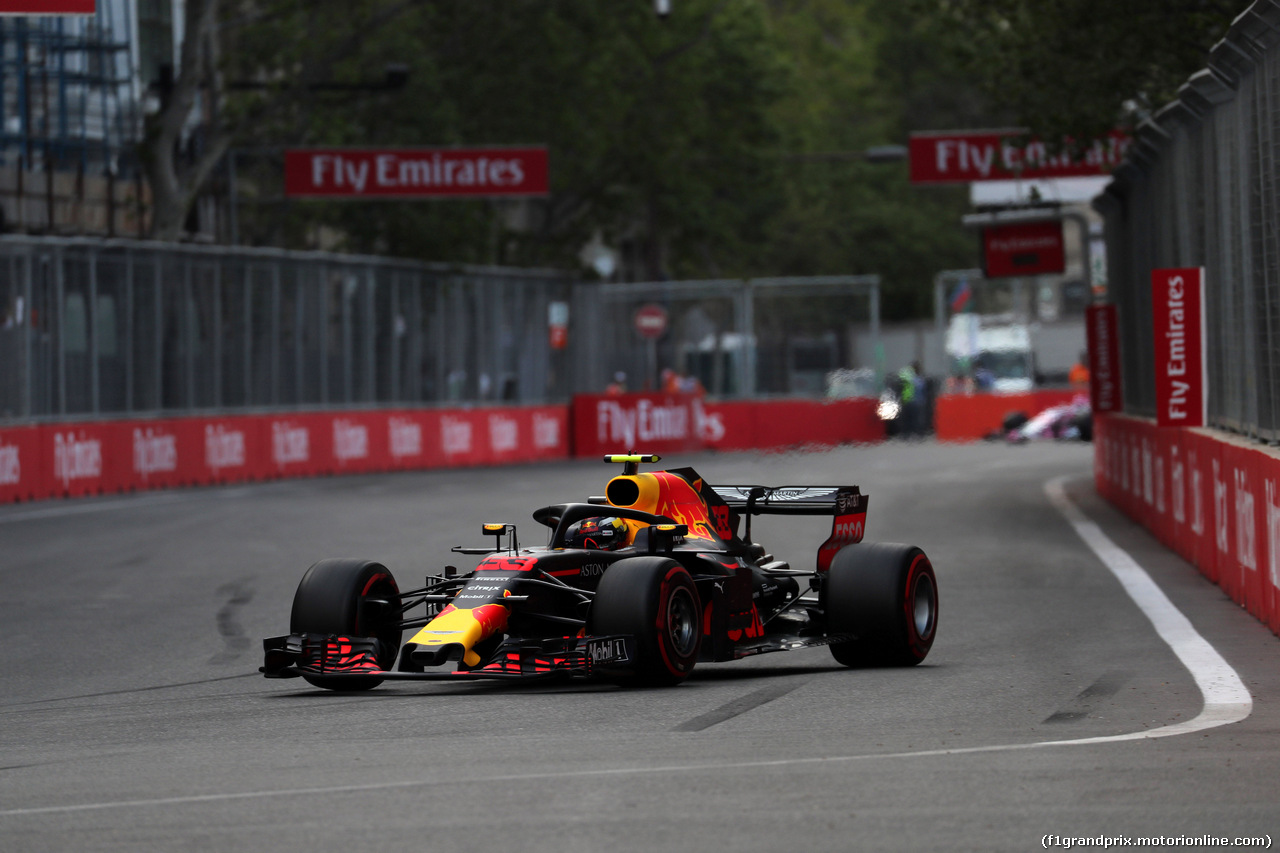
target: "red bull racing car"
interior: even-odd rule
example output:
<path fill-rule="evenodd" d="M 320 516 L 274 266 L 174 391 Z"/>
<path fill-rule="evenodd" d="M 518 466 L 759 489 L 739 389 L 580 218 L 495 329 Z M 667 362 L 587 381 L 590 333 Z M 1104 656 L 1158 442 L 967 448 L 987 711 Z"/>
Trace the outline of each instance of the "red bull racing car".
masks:
<path fill-rule="evenodd" d="M 476 569 L 462 574 L 450 565 L 415 588 L 403 590 L 387 567 L 370 560 L 326 559 L 315 564 L 304 574 L 293 600 L 289 635 L 266 639 L 263 672 L 267 678 L 301 677 L 319 688 L 362 691 L 389 680 L 598 676 L 631 684 L 672 685 L 686 679 L 698 661 L 730 661 L 762 653 L 826 645 L 839 663 L 850 666 L 912 666 L 926 658 L 937 630 L 938 594 L 934 570 L 924 552 L 910 545 L 862 542 L 868 499 L 856 486 L 709 485 L 692 468 L 640 471 L 640 465 L 658 462 L 656 455 L 627 454 L 604 457 L 625 467 L 598 498 L 541 507 L 532 518 L 551 530 L 546 546 L 521 547 L 515 524 L 484 524 L 483 533 L 495 537 L 492 547 L 455 547 L 454 552 L 483 556 Z M 817 549 L 813 568 L 794 568 L 751 539 L 751 519 L 759 515 L 831 515 L 831 534 Z"/>

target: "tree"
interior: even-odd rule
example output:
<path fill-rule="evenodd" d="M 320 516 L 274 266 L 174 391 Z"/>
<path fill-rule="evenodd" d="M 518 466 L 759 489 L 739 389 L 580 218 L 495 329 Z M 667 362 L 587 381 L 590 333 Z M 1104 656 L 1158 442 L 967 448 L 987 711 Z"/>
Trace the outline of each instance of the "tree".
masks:
<path fill-rule="evenodd" d="M 769 109 L 782 92 L 783 68 L 767 35 L 767 18 L 754 0 L 687 0 L 664 22 L 644 0 L 605 4 L 563 0 L 435 0 L 365 47 L 385 53 L 412 48 L 416 67 L 409 87 L 393 99 L 362 104 L 342 115 L 314 110 L 298 141 L 313 144 L 365 143 L 414 145 L 548 144 L 552 160 L 552 196 L 537 205 L 465 201 L 290 206 L 289 219 L 323 217 L 348 236 L 348 248 L 471 262 L 577 266 L 576 253 L 598 228 L 612 245 L 624 247 L 638 277 L 684 276 L 696 270 L 732 267 L 743 246 L 756 241 L 766 216 L 779 142 Z M 502 226 L 512 207 L 524 209 L 524 227 L 513 230 Z M 279 228 L 283 217 L 272 216 L 269 225 Z"/>
<path fill-rule="evenodd" d="M 1065 138 L 1092 139 L 1120 125 L 1132 126 L 1171 100 L 1188 77 L 1206 64 L 1209 49 L 1222 37 L 1234 16 L 1247 5 L 1239 0 L 933 0 L 911 0 L 916 13 L 942 22 L 951 38 L 951 48 L 984 87 L 989 96 L 1021 124 L 1049 141 Z"/>
<path fill-rule="evenodd" d="M 949 92 L 963 91 L 953 66 L 945 68 L 927 41 L 937 36 L 904 14 L 893 0 L 798 0 L 764 3 L 753 0 L 684 0 L 666 21 L 655 19 L 650 3 L 586 4 L 564 0 L 509 0 L 501 4 L 471 0 L 435 0 L 369 46 L 388 55 L 415 44 L 415 73 L 405 92 L 337 114 L 314 110 L 302 138 L 309 144 L 424 144 L 547 143 L 552 153 L 553 192 L 520 231 L 503 227 L 507 204 L 478 201 L 284 205 L 261 209 L 259 233 L 299 238 L 314 221 L 329 222 L 351 249 L 442 260 L 577 267 L 576 253 L 597 229 L 628 258 L 631 278 L 878 272 L 886 277 L 885 305 L 896 317 L 931 311 L 931 280 L 938 268 L 973 265 L 973 240 L 958 224 L 966 199 L 961 191 L 911 188 L 903 164 L 876 165 L 822 156 L 902 140 L 915 121 L 928 128 L 941 105 L 927 98 L 944 82 Z M 904 46 L 925 41 L 908 66 Z"/>
<path fill-rule="evenodd" d="M 150 232 L 152 237 L 171 241 L 179 237 L 195 197 L 226 150 L 231 137 L 215 122 L 196 152 L 184 151 L 180 148 L 184 131 L 201 92 L 216 93 L 220 88 L 217 83 L 218 44 L 215 36 L 218 22 L 218 0 L 187 0 L 184 6 L 184 35 L 179 69 L 171 77 L 160 81 L 160 110 L 146 117 L 140 157 L 151 190 L 152 202 Z M 216 111 L 216 99 L 210 106 Z"/>
<path fill-rule="evenodd" d="M 957 67 L 940 17 L 913 16 L 898 0 L 681 0 L 666 19 L 655 16 L 651 0 L 586 3 L 576 0 L 351 0 L 199 0 L 219 3 L 221 14 L 201 73 L 179 75 L 196 84 L 205 129 L 184 153 L 188 189 L 200 186 L 196 155 L 233 142 L 259 152 L 238 159 L 241 237 L 249 243 L 371 252 L 441 261 L 578 268 L 578 251 L 597 233 L 623 253 L 625 278 L 881 273 L 886 317 L 927 314 L 934 272 L 974 264 L 975 243 L 958 222 L 968 200 L 960 190 L 910 187 L 904 164 L 869 165 L 852 155 L 874 145 L 904 141 L 909 130 L 985 122 L 984 103 Z M 348 202 L 290 201 L 282 196 L 280 148 L 307 145 L 429 146 L 545 143 L 551 151 L 552 195 L 541 201 Z M 412 64 L 408 85 L 398 91 L 339 93 L 318 84 L 366 79 L 390 59 Z M 154 151 L 171 151 L 174 144 L 152 143 Z"/>
<path fill-rule="evenodd" d="M 139 154 L 152 194 L 150 235 L 155 239 L 174 240 L 182 235 L 191 207 L 232 143 L 250 137 L 265 124 L 276 127 L 310 99 L 311 89 L 330 74 L 333 66 L 358 50 L 367 38 L 409 9 L 413 0 L 358 0 L 337 5 L 308 0 L 184 0 L 183 33 L 177 70 L 159 82 L 159 110 L 146 116 Z M 227 80 L 239 81 L 238 96 L 228 90 Z"/>
<path fill-rule="evenodd" d="M 769 238 L 753 259 L 761 268 L 798 274 L 876 273 L 882 276 L 882 313 L 890 319 L 926 316 L 932 311 L 932 279 L 937 270 L 975 265 L 975 241 L 959 222 L 969 203 L 964 189 L 911 187 L 905 163 L 871 164 L 854 155 L 874 145 L 905 142 L 909 131 L 984 125 L 989 119 L 981 93 L 957 65 L 935 20 L 914 15 L 898 0 L 791 0 L 771 3 L 773 30 L 793 72 L 788 97 L 780 103 L 776 119 L 786 132 L 782 198 L 770 221 Z"/>

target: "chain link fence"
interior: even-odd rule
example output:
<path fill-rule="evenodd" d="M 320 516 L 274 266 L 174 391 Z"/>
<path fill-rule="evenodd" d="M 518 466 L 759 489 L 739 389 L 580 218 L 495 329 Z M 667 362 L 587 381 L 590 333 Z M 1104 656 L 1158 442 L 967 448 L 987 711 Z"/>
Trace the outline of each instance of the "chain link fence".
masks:
<path fill-rule="evenodd" d="M 878 280 L 874 276 L 586 285 L 563 272 L 486 267 L 455 267 L 360 256 L 147 243 L 138 241 L 0 237 L 0 423 L 170 413 L 378 407 L 403 405 L 564 402 L 575 392 L 601 392 L 619 371 L 630 376 L 629 390 L 660 387 L 662 367 L 696 379 L 710 395 L 729 398 L 776 394 L 822 395 L 830 371 L 853 366 L 856 323 L 878 341 Z M 636 332 L 635 313 L 641 306 L 656 306 L 670 319 L 658 337 L 645 339 Z M 568 326 L 555 347 L 549 323 L 568 307 Z"/>
<path fill-rule="evenodd" d="M 860 367 L 872 370 L 874 365 L 856 363 L 859 349 L 875 350 L 879 337 L 879 276 L 878 275 L 681 281 L 616 284 L 580 284 L 575 290 L 574 310 L 584 320 L 574 325 L 578 338 L 577 390 L 598 393 L 619 377 L 630 391 L 660 389 L 669 370 L 715 397 L 755 397 L 771 395 L 823 396 L 827 391 L 828 377 L 833 371 Z M 646 338 L 638 328 L 637 315 L 662 318 Z M 871 340 L 871 347 L 859 346 L 861 337 Z"/>
<path fill-rule="evenodd" d="M 1125 409 L 1138 415 L 1155 416 L 1155 371 L 1150 276 L 1152 269 L 1203 266 L 1206 270 L 1206 345 L 1209 380 L 1209 418 L 1212 425 L 1271 442 L 1280 441 L 1280 65 L 1280 5 L 1258 1 L 1235 21 L 1225 39 L 1212 50 L 1208 67 L 1191 76 L 1176 99 L 1139 128 L 1131 154 L 1095 207 L 1105 216 L 1109 288 L 1120 317 Z"/>
<path fill-rule="evenodd" d="M 558 374 L 547 341 L 548 304 L 568 298 L 573 282 L 564 273 L 496 268 L 458 268 L 357 256 L 49 238 L 0 239 L 0 419 L 17 421 L 125 414 L 291 408 L 359 407 L 472 401 L 542 402 L 569 394 L 568 377 Z"/>

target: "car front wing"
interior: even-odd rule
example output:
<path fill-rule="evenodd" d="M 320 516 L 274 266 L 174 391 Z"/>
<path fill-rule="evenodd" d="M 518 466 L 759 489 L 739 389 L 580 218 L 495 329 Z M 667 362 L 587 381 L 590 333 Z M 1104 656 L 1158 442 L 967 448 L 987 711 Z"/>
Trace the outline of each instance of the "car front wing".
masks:
<path fill-rule="evenodd" d="M 476 679 L 505 680 L 587 677 L 606 671 L 627 671 L 635 658 L 635 637 L 628 635 L 541 638 L 535 639 L 512 637 L 503 642 L 485 665 L 472 669 L 434 669 L 418 672 L 380 669 L 376 663 L 379 641 L 375 638 L 346 637 L 337 635 L 295 634 L 264 639 L 264 665 L 258 669 L 268 678 L 292 678 L 306 675 L 377 680 L 441 680 Z"/>

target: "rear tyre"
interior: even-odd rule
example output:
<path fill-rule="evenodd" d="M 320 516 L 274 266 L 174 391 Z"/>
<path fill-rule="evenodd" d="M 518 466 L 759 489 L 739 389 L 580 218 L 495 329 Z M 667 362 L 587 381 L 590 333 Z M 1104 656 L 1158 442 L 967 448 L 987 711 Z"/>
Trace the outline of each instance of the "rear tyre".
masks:
<path fill-rule="evenodd" d="M 294 597 L 290 622 L 290 633 L 332 634 L 351 637 L 376 638 L 378 642 L 377 661 L 382 670 L 391 670 L 399 651 L 402 633 L 398 617 L 390 618 L 393 611 L 366 605 L 366 599 L 391 599 L 393 604 L 398 604 L 399 587 L 387 568 L 374 561 L 340 558 L 321 560 L 310 567 L 301 580 Z M 368 690 L 380 684 L 382 680 L 362 677 L 304 675 L 305 680 L 317 687 L 334 690 Z"/>
<path fill-rule="evenodd" d="M 930 561 L 921 549 L 908 545 L 888 543 L 860 543 L 843 547 L 834 558 L 827 576 L 824 598 L 829 634 L 856 634 L 856 640 L 830 644 L 831 652 L 838 662 L 850 667 L 913 666 L 925 659 L 935 638 L 938 616 L 938 598 L 936 578 Z"/>
<path fill-rule="evenodd" d="M 588 618 L 588 633 L 594 635 L 633 635 L 635 639 L 635 657 L 630 675 L 618 679 L 629 683 L 657 686 L 677 685 L 690 674 L 697 660 L 701 636 L 701 609 L 696 588 L 687 570 L 674 560 L 660 557 L 636 557 L 622 560 L 612 565 L 601 578 Z"/>

